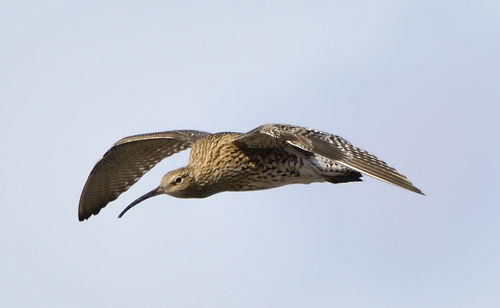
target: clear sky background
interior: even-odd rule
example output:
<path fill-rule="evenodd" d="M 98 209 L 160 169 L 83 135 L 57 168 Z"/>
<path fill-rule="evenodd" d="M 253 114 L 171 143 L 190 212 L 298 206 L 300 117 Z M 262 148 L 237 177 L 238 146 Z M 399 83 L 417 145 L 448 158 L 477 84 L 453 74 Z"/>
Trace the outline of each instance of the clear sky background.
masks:
<path fill-rule="evenodd" d="M 500 307 L 500 195 L 499 191 L 500 39 L 500 5 L 498 1 L 121 1 L 20 1 L 3 1 L 0 5 L 0 123 L 2 134 L 0 176 L 0 307 L 469 307 Z M 81 191 L 92 166 L 115 141 L 131 134 L 180 129 L 196 129 L 210 131 L 246 131 L 268 122 L 295 124 L 335 133 L 389 162 L 426 193 L 424 197 L 370 178 L 361 183 L 294 185 L 266 191 L 221 193 L 200 201 L 163 196 L 148 200 L 117 220 L 116 216 L 130 202 L 158 185 L 164 173 L 187 163 L 188 151 L 165 160 L 122 196 L 86 222 L 77 222 L 77 208 Z"/>

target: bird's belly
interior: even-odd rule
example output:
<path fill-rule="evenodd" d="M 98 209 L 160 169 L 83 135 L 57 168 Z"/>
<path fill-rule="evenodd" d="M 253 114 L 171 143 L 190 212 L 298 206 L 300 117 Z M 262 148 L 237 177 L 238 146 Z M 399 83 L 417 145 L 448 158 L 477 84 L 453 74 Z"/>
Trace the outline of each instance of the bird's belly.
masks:
<path fill-rule="evenodd" d="M 242 150 L 232 147 L 228 147 L 219 152 L 217 156 L 204 161 L 209 162 L 204 168 L 200 168 L 199 183 L 204 183 L 206 189 L 211 194 L 224 191 L 240 191 L 268 189 L 290 184 L 306 184 L 325 181 L 325 173 L 336 172 L 331 161 L 326 162 L 313 155 L 303 153 L 299 151 L 295 151 L 274 149 L 248 149 Z"/>
<path fill-rule="evenodd" d="M 268 189 L 290 184 L 308 184 L 314 182 L 323 181 L 323 179 L 311 166 L 308 162 L 296 157 L 290 158 L 283 157 L 281 160 L 273 160 L 266 156 L 264 159 L 247 161 L 247 162 L 239 165 L 237 169 L 233 168 L 221 173 L 219 181 L 225 185 L 227 191 L 234 191 L 255 190 Z"/>
<path fill-rule="evenodd" d="M 293 173 L 270 171 L 264 169 L 260 170 L 253 170 L 257 172 L 241 172 L 236 179 L 231 177 L 227 182 L 228 191 L 251 190 L 268 189 L 290 184 L 302 183 L 307 184 L 315 181 L 312 178 L 303 176 L 298 173 Z"/>

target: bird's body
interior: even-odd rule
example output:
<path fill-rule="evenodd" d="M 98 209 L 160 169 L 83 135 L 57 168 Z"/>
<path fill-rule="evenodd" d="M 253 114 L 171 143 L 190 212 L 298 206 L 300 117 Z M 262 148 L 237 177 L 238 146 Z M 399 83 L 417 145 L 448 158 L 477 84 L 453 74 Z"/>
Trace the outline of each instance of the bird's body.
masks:
<path fill-rule="evenodd" d="M 192 190 L 187 197 L 205 197 L 223 191 L 242 191 L 267 189 L 295 183 L 309 184 L 313 182 L 332 181 L 342 181 L 345 176 L 346 181 L 355 177 L 359 178 L 361 174 L 314 154 L 288 146 L 276 146 L 265 148 L 241 148 L 234 144 L 234 140 L 244 135 L 240 133 L 219 133 L 197 140 L 192 146 L 188 167 L 194 179 L 190 187 Z"/>
<path fill-rule="evenodd" d="M 164 176 L 159 187 L 138 199 L 126 208 L 120 216 L 134 205 L 148 198 L 162 193 L 181 198 L 203 198 L 224 191 L 242 191 L 268 189 L 289 184 L 323 182 L 337 183 L 359 181 L 363 173 L 421 194 L 422 192 L 396 171 L 374 156 L 353 146 L 341 137 L 296 126 L 271 124 L 259 127 L 247 133 L 221 133 L 211 134 L 199 131 L 174 131 L 133 136 L 125 138 L 116 143 L 95 166 L 88 179 L 81 196 L 79 210 L 79 219 L 83 220 L 96 213 L 109 202 L 115 199 L 162 159 L 188 147 L 192 148 L 187 166 L 171 171 Z"/>

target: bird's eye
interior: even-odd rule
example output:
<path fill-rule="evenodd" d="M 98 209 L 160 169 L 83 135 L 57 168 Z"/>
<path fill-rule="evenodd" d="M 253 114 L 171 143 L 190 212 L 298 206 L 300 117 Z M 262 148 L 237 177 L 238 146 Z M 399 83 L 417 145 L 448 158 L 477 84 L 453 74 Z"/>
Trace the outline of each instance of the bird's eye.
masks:
<path fill-rule="evenodd" d="M 176 177 L 174 180 L 174 184 L 180 184 L 183 180 L 183 178 L 179 176 L 180 177 Z"/>

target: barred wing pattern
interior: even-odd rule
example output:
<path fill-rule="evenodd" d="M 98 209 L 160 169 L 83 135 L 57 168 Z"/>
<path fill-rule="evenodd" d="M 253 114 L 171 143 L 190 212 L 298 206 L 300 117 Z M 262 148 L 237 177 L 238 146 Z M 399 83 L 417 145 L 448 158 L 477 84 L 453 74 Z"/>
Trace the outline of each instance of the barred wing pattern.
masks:
<path fill-rule="evenodd" d="M 274 124 L 268 124 L 259 127 L 237 138 L 235 144 L 251 147 L 275 146 L 288 144 L 309 152 L 318 154 L 330 159 L 340 164 L 380 180 L 409 190 L 423 195 L 423 192 L 412 184 L 406 177 L 375 156 L 365 151 L 354 146 L 346 140 L 338 136 L 319 131 L 297 126 Z"/>
<path fill-rule="evenodd" d="M 142 177 L 147 172 L 163 159 L 173 154 L 188 148 L 198 139 L 209 135 L 209 133 L 191 130 L 178 130 L 165 132 L 137 135 L 124 138 L 113 145 L 96 164 L 92 170 L 87 180 L 81 195 L 79 205 L 79 220 L 82 221 L 97 213 L 110 202 L 114 200 Z"/>

